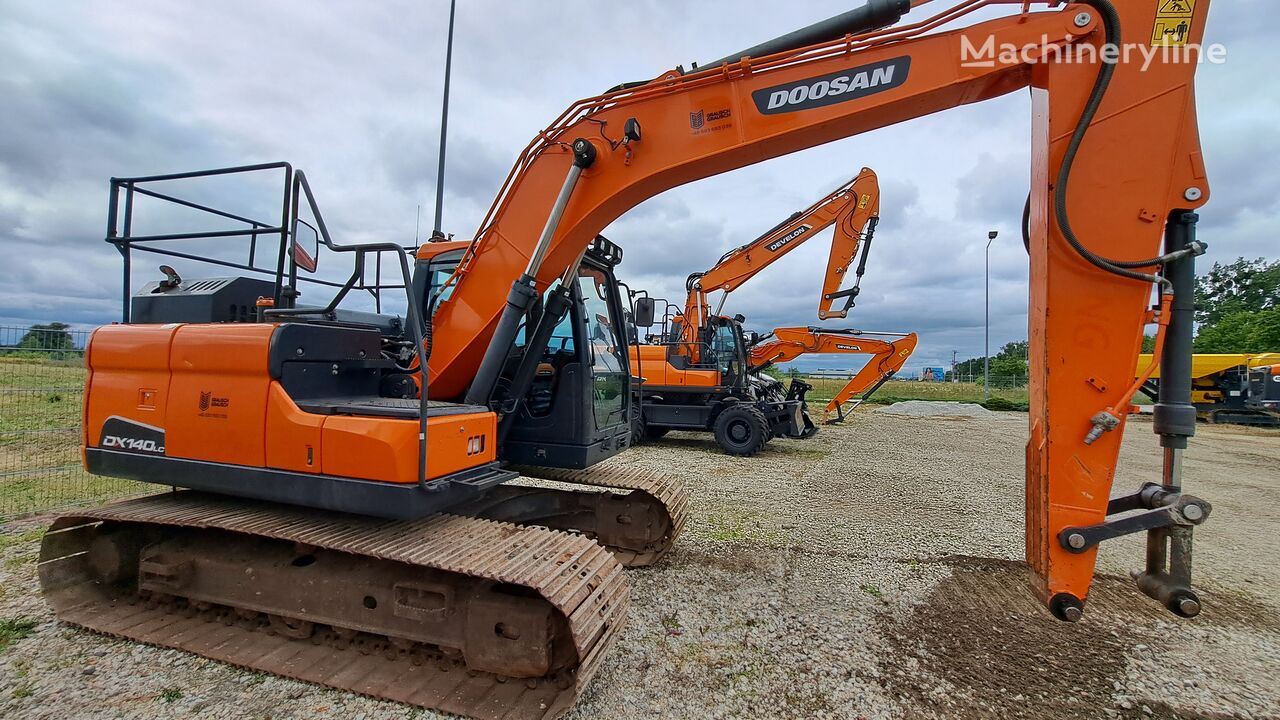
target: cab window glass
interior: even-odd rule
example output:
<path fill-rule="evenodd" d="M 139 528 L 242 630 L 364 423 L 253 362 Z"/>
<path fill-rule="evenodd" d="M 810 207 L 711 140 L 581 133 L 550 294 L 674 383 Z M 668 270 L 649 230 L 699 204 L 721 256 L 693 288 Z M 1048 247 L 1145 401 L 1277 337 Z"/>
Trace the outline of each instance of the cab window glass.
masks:
<path fill-rule="evenodd" d="M 605 271 L 583 265 L 579 270 L 579 289 L 585 318 L 587 358 L 591 370 L 593 407 L 597 427 L 602 428 L 625 423 L 625 404 L 628 379 L 622 354 L 625 350 L 618 332 L 619 323 L 613 315 L 608 299 L 609 279 Z"/>

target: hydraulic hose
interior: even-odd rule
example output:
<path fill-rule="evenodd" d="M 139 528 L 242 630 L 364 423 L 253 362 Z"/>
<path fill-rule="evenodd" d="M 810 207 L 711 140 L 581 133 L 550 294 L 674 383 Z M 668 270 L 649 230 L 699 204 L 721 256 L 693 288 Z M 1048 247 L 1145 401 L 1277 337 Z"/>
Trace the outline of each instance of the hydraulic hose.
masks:
<path fill-rule="evenodd" d="M 1169 282 L 1157 275 L 1137 272 L 1130 268 L 1142 268 L 1165 264 L 1174 259 L 1197 251 L 1194 247 L 1144 260 L 1134 261 L 1120 261 L 1104 257 L 1091 251 L 1081 243 L 1070 224 L 1067 208 L 1067 191 L 1074 160 L 1087 132 L 1095 117 L 1115 71 L 1114 64 L 1100 60 L 1100 68 L 1089 97 L 1070 139 L 1055 183 L 1054 196 L 1054 208 L 1055 218 L 1064 237 L 1076 253 L 1092 264 L 1113 274 L 1159 285 L 1167 292 Z M 1108 45 L 1117 45 L 1121 39 L 1121 28 L 1119 16 L 1110 0 L 1082 0 L 1098 11 L 1102 18 L 1105 40 Z M 1029 220 L 1029 199 L 1023 216 Z M 1029 249 L 1029 236 L 1026 240 Z"/>

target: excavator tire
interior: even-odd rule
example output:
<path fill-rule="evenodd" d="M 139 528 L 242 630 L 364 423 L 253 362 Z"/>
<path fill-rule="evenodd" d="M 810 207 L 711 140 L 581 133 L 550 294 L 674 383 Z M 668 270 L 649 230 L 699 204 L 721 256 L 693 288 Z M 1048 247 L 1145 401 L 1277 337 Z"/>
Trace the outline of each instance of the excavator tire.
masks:
<path fill-rule="evenodd" d="M 645 443 L 649 438 L 649 434 L 642 414 L 638 409 L 633 412 L 631 424 L 631 446 L 634 447 Z"/>
<path fill-rule="evenodd" d="M 557 717 L 575 704 L 623 626 L 630 595 L 621 564 L 602 546 L 582 535 L 443 513 L 414 521 L 385 520 L 180 490 L 58 517 L 43 540 L 38 571 L 43 592 L 59 620 L 111 636 L 192 652 L 215 660 L 374 697 L 486 720 L 531 720 Z"/>
<path fill-rule="evenodd" d="M 729 405 L 719 413 L 713 423 L 713 430 L 716 441 L 727 454 L 744 457 L 754 456 L 767 442 L 771 436 L 771 430 L 768 422 L 763 413 L 753 405 L 742 403 L 735 403 Z"/>

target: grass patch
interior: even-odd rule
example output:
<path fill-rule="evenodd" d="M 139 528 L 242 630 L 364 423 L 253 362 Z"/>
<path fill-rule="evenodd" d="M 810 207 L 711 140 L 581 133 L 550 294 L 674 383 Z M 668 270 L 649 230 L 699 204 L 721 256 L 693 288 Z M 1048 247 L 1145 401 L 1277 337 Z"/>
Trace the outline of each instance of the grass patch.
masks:
<path fill-rule="evenodd" d="M 12 644 L 29 636 L 33 633 L 37 622 L 21 617 L 0 620 L 0 652 L 7 650 Z"/>
<path fill-rule="evenodd" d="M 662 616 L 661 623 L 668 634 L 677 635 L 682 633 L 683 629 L 677 616 L 674 612 L 669 615 Z"/>
<path fill-rule="evenodd" d="M 29 565 L 34 566 L 38 560 L 38 553 L 24 553 L 8 559 L 4 560 L 4 567 L 9 570 L 15 570 Z"/>
<path fill-rule="evenodd" d="M 1029 401 L 1017 401 L 999 397 L 991 397 L 988 401 L 980 403 L 984 408 L 994 411 L 1006 411 L 1029 412 Z"/>
<path fill-rule="evenodd" d="M 46 510 L 78 504 L 95 504 L 109 499 L 155 491 L 157 486 L 145 483 L 115 478 L 89 475 L 78 464 L 70 467 L 38 469 L 9 478 L 0 479 L 0 521 Z"/>
<path fill-rule="evenodd" d="M 14 699 L 21 699 L 31 697 L 34 693 L 32 685 L 28 683 L 15 687 L 11 694 Z"/>
<path fill-rule="evenodd" d="M 157 699 L 165 703 L 172 703 L 184 697 L 183 691 L 173 688 L 164 688 L 157 697 Z"/>
<path fill-rule="evenodd" d="M 945 401 L 983 403 L 983 387 L 977 383 L 955 383 L 902 380 L 892 380 L 885 383 L 867 402 L 871 404 L 889 404 L 909 400 Z M 815 387 L 808 397 L 812 405 L 828 402 L 847 381 L 841 378 L 815 377 L 805 377 L 804 380 Z M 1015 405 L 1009 409 L 1020 409 L 1029 403 L 1029 388 L 1006 388 L 992 387 L 990 394 L 991 400 L 1006 401 Z M 1007 409 L 992 407 L 988 409 Z"/>
<path fill-rule="evenodd" d="M 38 542 L 42 539 L 45 533 L 45 528 L 41 527 L 30 530 L 23 533 L 0 535 L 0 553 L 14 546 L 24 544 Z"/>
<path fill-rule="evenodd" d="M 744 511 L 735 511 L 731 509 L 723 509 L 709 515 L 705 522 L 705 526 L 698 529 L 700 535 L 712 540 L 724 542 L 751 542 L 775 545 L 784 543 L 787 539 L 787 530 L 763 522 L 760 514 Z"/>
<path fill-rule="evenodd" d="M 867 585 L 862 585 L 860 589 L 865 593 L 880 600 L 883 596 L 883 593 L 877 586 L 866 584 Z"/>

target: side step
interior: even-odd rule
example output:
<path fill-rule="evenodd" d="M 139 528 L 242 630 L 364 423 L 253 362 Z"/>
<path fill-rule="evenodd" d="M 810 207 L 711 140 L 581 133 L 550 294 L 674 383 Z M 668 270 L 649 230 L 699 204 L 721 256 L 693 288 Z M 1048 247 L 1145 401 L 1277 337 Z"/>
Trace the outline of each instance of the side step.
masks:
<path fill-rule="evenodd" d="M 571 707 L 590 681 L 624 622 L 630 596 L 621 566 L 605 549 L 589 539 L 549 530 L 444 514 L 417 521 L 390 521 L 183 491 L 82 511 L 57 518 L 43 540 L 39 569 L 42 590 L 59 619 L 97 632 L 196 653 L 220 661 L 370 696 L 488 720 L 555 718 Z"/>

